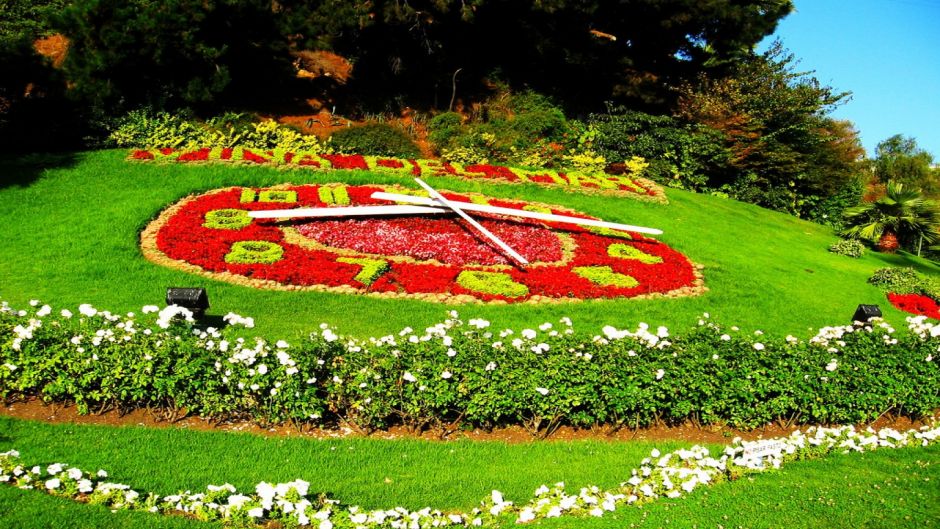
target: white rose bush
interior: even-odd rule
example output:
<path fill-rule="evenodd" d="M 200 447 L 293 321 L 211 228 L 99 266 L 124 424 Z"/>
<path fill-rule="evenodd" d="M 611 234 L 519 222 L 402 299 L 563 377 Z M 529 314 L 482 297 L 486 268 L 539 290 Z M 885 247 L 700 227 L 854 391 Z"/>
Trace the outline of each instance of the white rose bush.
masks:
<path fill-rule="evenodd" d="M 204 492 L 185 491 L 167 496 L 135 490 L 129 485 L 107 481 L 108 473 L 102 470 L 92 473 L 61 463 L 32 467 L 22 462 L 16 450 L 0 453 L 0 482 L 115 509 L 131 509 L 167 514 L 187 514 L 201 520 L 221 520 L 230 525 L 242 527 L 261 527 L 273 520 L 287 526 L 311 526 L 319 529 L 386 528 L 395 529 L 490 526 L 508 518 L 521 524 L 543 519 L 567 516 L 602 516 L 625 507 L 645 504 L 660 498 L 678 498 L 706 486 L 781 467 L 789 461 L 822 457 L 831 453 L 849 453 L 932 445 L 940 441 L 940 422 L 935 421 L 919 429 L 902 432 L 891 429 L 857 431 L 854 427 L 822 428 L 811 427 L 804 432 L 797 430 L 787 437 L 749 442 L 736 439 L 716 457 L 700 445 L 663 454 L 654 449 L 619 487 L 609 490 L 588 486 L 569 493 L 564 483 L 539 487 L 527 504 L 508 502 L 497 489 L 470 512 L 446 512 L 428 507 L 414 511 L 399 507 L 371 510 L 345 504 L 309 489 L 309 483 L 300 479 L 285 483 L 258 483 L 253 492 L 241 493 L 231 484 L 209 485 Z"/>
<path fill-rule="evenodd" d="M 641 323 L 634 331 L 607 326 L 596 336 L 576 333 L 570 318 L 517 330 L 496 328 L 491 322 L 477 318 L 465 322 L 452 310 L 442 322 L 418 332 L 410 327 L 395 334 L 366 339 L 348 337 L 324 323 L 304 341 L 270 340 L 240 336 L 254 325 L 253 319 L 229 312 L 225 329 L 199 328 L 185 308 L 146 306 L 137 314 L 115 314 L 87 305 L 60 310 L 36 300 L 27 311 L 0 304 L 0 399 L 6 402 L 29 399 L 74 405 L 81 414 L 144 409 L 170 420 L 187 414 L 217 421 L 250 420 L 262 425 L 292 423 L 299 428 L 344 426 L 365 433 L 399 424 L 416 433 L 432 429 L 444 436 L 461 428 L 522 427 L 539 439 L 564 426 L 613 430 L 661 424 L 720 424 L 747 429 L 769 424 L 858 424 L 888 415 L 922 419 L 940 408 L 940 326 L 921 317 L 908 318 L 908 329 L 898 332 L 884 321 L 823 328 L 807 341 L 789 335 L 785 339 L 718 326 L 705 314 L 690 331 L 679 333 Z"/>

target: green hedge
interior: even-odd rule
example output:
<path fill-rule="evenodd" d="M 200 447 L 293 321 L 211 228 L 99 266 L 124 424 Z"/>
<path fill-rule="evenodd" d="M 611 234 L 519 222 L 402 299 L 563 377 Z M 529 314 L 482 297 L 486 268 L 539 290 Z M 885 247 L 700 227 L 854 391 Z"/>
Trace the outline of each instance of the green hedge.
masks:
<path fill-rule="evenodd" d="M 591 338 L 575 334 L 567 321 L 520 331 L 495 331 L 479 320 L 461 321 L 455 316 L 421 334 L 405 329 L 398 335 L 362 341 L 338 336 L 325 325 L 307 341 L 293 344 L 231 338 L 229 330 L 195 333 L 184 323 L 169 324 L 164 315 L 153 329 L 144 329 L 145 322 L 94 311 L 85 305 L 81 314 L 67 318 L 49 314 L 51 309 L 17 313 L 7 309 L 0 313 L 0 397 L 7 401 L 35 396 L 50 402 L 74 402 L 82 413 L 111 409 L 151 408 L 173 416 L 181 411 L 217 419 L 249 418 L 262 423 L 346 424 L 364 431 L 401 424 L 417 431 L 429 427 L 495 427 L 520 424 L 536 436 L 546 435 L 562 424 L 583 427 L 639 427 L 658 423 L 677 424 L 687 422 L 754 428 L 775 421 L 791 423 L 855 423 L 873 420 L 887 413 L 917 418 L 940 408 L 940 374 L 936 358 L 940 339 L 922 319 L 913 319 L 911 332 L 895 332 L 886 324 L 863 327 L 826 328 L 810 340 L 772 339 L 725 330 L 707 320 L 683 335 L 672 337 L 663 327 L 654 334 L 643 326 L 632 334 L 607 327 L 602 335 Z"/>

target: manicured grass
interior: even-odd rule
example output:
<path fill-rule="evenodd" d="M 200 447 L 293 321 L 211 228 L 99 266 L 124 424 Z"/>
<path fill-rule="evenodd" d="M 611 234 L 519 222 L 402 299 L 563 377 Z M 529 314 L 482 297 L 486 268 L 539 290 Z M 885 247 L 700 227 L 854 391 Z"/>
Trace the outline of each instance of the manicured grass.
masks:
<path fill-rule="evenodd" d="M 59 308 L 88 303 L 113 311 L 138 311 L 143 304 L 161 304 L 167 286 L 206 286 L 212 303 L 210 314 L 221 315 L 231 311 L 256 318 L 255 333 L 287 339 L 303 336 L 323 321 L 336 325 L 340 332 L 357 336 L 382 335 L 409 326 L 419 329 L 442 320 L 449 306 L 410 300 L 390 300 L 310 292 L 262 291 L 218 282 L 154 265 L 143 258 L 138 247 L 138 232 L 163 208 L 189 194 L 232 185 L 261 186 L 284 182 L 412 183 L 388 176 L 359 172 L 280 171 L 272 168 L 219 165 L 149 164 L 125 162 L 126 151 L 103 151 L 48 158 L 50 166 L 36 165 L 38 157 L 0 160 L 0 195 L 3 241 L 0 245 L 0 296 L 19 306 L 36 297 Z M 825 249 L 836 239 L 830 229 L 749 205 L 714 197 L 668 189 L 669 206 L 564 192 L 531 185 L 487 185 L 451 179 L 431 179 L 434 186 L 461 191 L 481 191 L 490 195 L 559 204 L 610 220 L 664 229 L 663 241 L 704 266 L 708 294 L 693 298 L 645 300 L 606 300 L 556 305 L 458 306 L 463 318 L 484 317 L 499 327 L 530 327 L 568 315 L 581 332 L 597 333 L 604 324 L 630 328 L 643 321 L 682 332 L 706 312 L 722 323 L 779 334 L 808 335 L 808 329 L 847 322 L 858 303 L 879 304 L 889 320 L 902 327 L 904 315 L 890 307 L 881 292 L 865 282 L 873 270 L 881 266 L 911 264 L 934 274 L 939 268 L 909 255 L 887 256 L 871 252 L 859 261 L 830 253 Z"/>
<path fill-rule="evenodd" d="M 168 494 L 183 488 L 202 491 L 207 484 L 227 481 L 244 490 L 261 481 L 284 481 L 300 477 L 312 483 L 311 490 L 325 490 L 347 503 L 376 508 L 397 506 L 471 509 L 495 487 L 513 501 L 528 500 L 537 486 L 564 480 L 572 490 L 589 484 L 611 487 L 629 477 L 629 472 L 655 446 L 649 442 L 547 442 L 510 445 L 491 442 L 435 442 L 373 439 L 315 440 L 292 438 L 267 438 L 241 434 L 130 427 L 55 425 L 0 417 L 0 451 L 18 447 L 26 463 L 66 462 L 89 470 L 106 469 L 114 481 L 132 484 L 136 489 Z M 539 526 L 604 528 L 641 527 L 927 527 L 940 523 L 940 447 L 930 447 L 833 456 L 824 460 L 790 463 L 782 470 L 715 486 L 678 500 L 663 499 L 642 508 L 625 508 L 601 519 L 571 518 L 540 522 Z M 113 515 L 105 509 L 58 500 L 36 492 L 0 487 L 0 524 L 5 527 L 194 527 L 189 520 L 151 516 L 141 513 Z M 654 443 L 665 450 L 688 445 L 683 443 Z"/>

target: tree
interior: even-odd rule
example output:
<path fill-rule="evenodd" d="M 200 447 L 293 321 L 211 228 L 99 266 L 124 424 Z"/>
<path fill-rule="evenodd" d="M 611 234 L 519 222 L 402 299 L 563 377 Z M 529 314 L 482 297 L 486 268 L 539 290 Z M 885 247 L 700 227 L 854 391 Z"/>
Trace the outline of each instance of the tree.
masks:
<path fill-rule="evenodd" d="M 0 4 L 0 62 L 3 66 L 0 78 L 0 150 L 16 150 L 39 147 L 46 151 L 55 148 L 66 148 L 78 138 L 79 128 L 73 119 L 75 110 L 64 97 L 65 83 L 60 74 L 51 67 L 48 60 L 38 54 L 34 48 L 34 41 L 51 33 L 51 17 L 66 4 L 66 0 L 6 0 Z"/>
<path fill-rule="evenodd" d="M 778 21 L 792 10 L 791 0 L 637 0 L 618 2 L 603 0 L 423 0 L 403 2 L 397 0 L 339 1 L 278 0 L 278 13 L 285 32 L 298 47 L 331 49 L 351 59 L 356 65 L 352 87 L 367 95 L 380 86 L 386 94 L 399 95 L 414 103 L 442 108 L 450 98 L 454 72 L 460 69 L 460 95 L 465 97 L 484 87 L 485 78 L 496 76 L 516 92 L 528 88 L 597 110 L 600 102 L 614 98 L 660 110 L 666 109 L 674 97 L 665 87 L 689 78 L 706 69 L 722 69 L 748 54 L 755 44 L 773 31 Z"/>
<path fill-rule="evenodd" d="M 850 95 L 821 84 L 810 72 L 795 71 L 795 58 L 777 42 L 763 55 L 753 55 L 739 62 L 726 76 L 718 77 L 702 74 L 696 81 L 680 85 L 676 116 L 688 123 L 704 124 L 721 132 L 726 146 L 731 152 L 730 171 L 726 172 L 724 184 L 731 194 L 740 199 L 799 215 L 808 215 L 807 207 L 844 189 L 859 177 L 864 153 L 856 132 L 849 123 L 834 120 L 827 115 Z"/>
<path fill-rule="evenodd" d="M 109 111 L 148 104 L 162 108 L 205 105 L 254 104 L 269 100 L 292 75 L 286 39 L 279 31 L 274 19 L 270 0 L 170 0 L 158 2 L 147 0 L 84 0 L 65 9 L 56 25 L 72 42 L 64 67 L 77 96 Z"/>
<path fill-rule="evenodd" d="M 933 197 L 940 195 L 940 175 L 931 167 L 933 163 L 933 156 L 918 146 L 915 139 L 898 134 L 879 143 L 876 148 L 876 157 L 873 165 L 875 177 L 882 184 L 892 181 L 903 183 L 909 188 L 922 190 L 924 194 Z"/>
<path fill-rule="evenodd" d="M 842 232 L 844 236 L 876 241 L 878 248 L 883 251 L 893 252 L 897 247 L 915 248 L 919 256 L 923 242 L 930 244 L 940 240 L 940 207 L 934 202 L 925 198 L 917 189 L 906 188 L 901 182 L 889 182 L 884 197 L 876 201 L 848 209 L 845 213 L 845 221 L 849 227 Z"/>

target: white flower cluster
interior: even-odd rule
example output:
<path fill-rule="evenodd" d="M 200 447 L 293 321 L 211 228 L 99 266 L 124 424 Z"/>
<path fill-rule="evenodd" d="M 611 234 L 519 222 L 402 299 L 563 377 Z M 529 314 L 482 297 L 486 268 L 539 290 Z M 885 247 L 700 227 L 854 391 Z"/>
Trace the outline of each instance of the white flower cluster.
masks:
<path fill-rule="evenodd" d="M 656 333 L 649 332 L 649 324 L 641 322 L 635 332 L 624 330 L 619 330 L 609 325 L 602 328 L 605 337 L 595 336 L 594 341 L 602 344 L 606 344 L 610 341 L 622 340 L 628 338 L 633 339 L 648 348 L 664 349 L 672 345 L 670 341 L 666 340 L 669 336 L 669 332 L 667 328 L 663 326 L 658 327 Z"/>
<path fill-rule="evenodd" d="M 238 325 L 244 326 L 246 328 L 254 328 L 254 319 L 250 317 L 244 317 L 237 314 L 233 312 L 230 312 L 223 316 L 223 321 L 233 326 Z"/>
<path fill-rule="evenodd" d="M 223 519 L 246 515 L 260 526 L 272 520 L 293 526 L 313 526 L 319 529 L 349 527 L 402 529 L 456 526 L 481 526 L 496 517 L 512 515 L 520 523 L 566 515 L 602 516 L 623 506 L 646 503 L 661 497 L 676 498 L 705 485 L 755 472 L 779 468 L 787 461 L 837 452 L 859 452 L 880 449 L 930 445 L 940 441 L 940 421 L 916 430 L 901 432 L 891 429 L 856 431 L 854 427 L 810 428 L 805 432 L 797 431 L 785 438 L 748 442 L 737 439 L 717 458 L 711 456 L 707 448 L 697 446 L 664 454 L 655 449 L 621 486 L 607 492 L 595 486 L 581 488 L 577 494 L 568 494 L 563 483 L 538 487 L 531 502 L 518 506 L 505 500 L 499 491 L 494 490 L 481 506 L 467 513 L 447 513 L 427 507 L 413 512 L 403 508 L 368 511 L 355 506 L 344 507 L 337 501 L 310 494 L 308 482 L 301 480 L 277 484 L 259 483 L 252 495 L 239 494 L 233 485 L 209 486 L 204 494 L 187 492 L 163 497 L 151 493 L 144 496 L 125 485 L 102 481 L 108 476 L 103 470 L 93 475 L 61 463 L 28 468 L 21 464 L 16 450 L 0 454 L 0 480 L 25 489 L 35 489 L 67 497 L 82 497 L 114 509 L 142 509 L 154 512 L 181 512 L 199 515 L 208 511 Z"/>
<path fill-rule="evenodd" d="M 909 330 L 923 340 L 940 336 L 940 324 L 936 324 L 929 321 L 926 316 L 906 317 Z"/>

